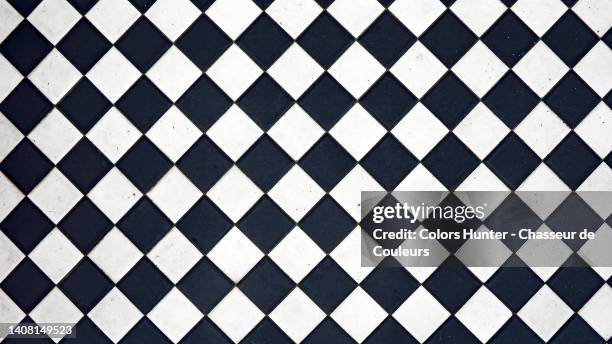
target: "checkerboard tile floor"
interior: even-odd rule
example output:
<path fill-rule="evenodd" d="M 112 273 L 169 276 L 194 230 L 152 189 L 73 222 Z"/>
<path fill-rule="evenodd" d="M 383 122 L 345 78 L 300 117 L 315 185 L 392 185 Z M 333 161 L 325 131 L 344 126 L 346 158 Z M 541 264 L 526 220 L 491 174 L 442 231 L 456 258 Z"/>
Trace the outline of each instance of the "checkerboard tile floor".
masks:
<path fill-rule="evenodd" d="M 612 190 L 612 1 L 606 0 L 139 0 L 0 0 L 0 322 L 77 322 L 77 339 L 63 339 L 60 343 L 480 343 L 605 343 L 612 335 L 612 269 L 570 268 L 551 269 L 365 268 L 359 267 L 359 190 Z"/>

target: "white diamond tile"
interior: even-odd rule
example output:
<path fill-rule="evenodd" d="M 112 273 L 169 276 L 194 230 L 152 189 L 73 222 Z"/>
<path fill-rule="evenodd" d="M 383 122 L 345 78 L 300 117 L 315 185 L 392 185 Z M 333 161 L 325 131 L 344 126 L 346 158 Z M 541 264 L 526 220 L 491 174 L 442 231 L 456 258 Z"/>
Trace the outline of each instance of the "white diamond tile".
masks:
<path fill-rule="evenodd" d="M 557 295 L 546 284 L 518 311 L 518 316 L 537 334 L 544 340 L 548 341 L 554 334 L 570 317 L 573 313 L 570 307 L 562 301 L 562 299 Z"/>
<path fill-rule="evenodd" d="M 237 288 L 233 288 L 230 292 L 208 315 L 213 322 L 227 335 L 235 342 L 239 342 L 265 315 Z"/>
<path fill-rule="evenodd" d="M 156 206 L 172 221 L 176 223 L 193 205 L 203 194 L 187 177 L 182 174 L 178 168 L 172 167 L 154 186 L 147 194 Z"/>
<path fill-rule="evenodd" d="M 233 227 L 207 255 L 209 259 L 223 271 L 230 279 L 236 283 L 242 279 L 257 263 L 263 257 L 263 253 L 237 228 Z"/>
<path fill-rule="evenodd" d="M 172 105 L 166 112 L 149 130 L 145 135 L 169 158 L 175 163 L 197 140 L 203 134 L 179 109 Z"/>
<path fill-rule="evenodd" d="M 234 166 L 210 189 L 207 195 L 221 210 L 229 216 L 232 221 L 236 222 L 250 209 L 263 194 L 263 193 L 239 168 Z"/>
<path fill-rule="evenodd" d="M 88 317 L 114 342 L 121 340 L 127 333 L 140 319 L 143 315 L 138 309 L 120 290 L 115 287 L 88 313 Z"/>
<path fill-rule="evenodd" d="M 94 248 L 88 255 L 91 260 L 114 282 L 116 283 L 140 260 L 143 255 L 135 245 L 117 228 L 113 228 Z"/>
<path fill-rule="evenodd" d="M 81 73 L 57 50 L 53 49 L 30 74 L 28 77 L 33 83 L 51 102 L 56 103 L 64 96 L 81 77 Z"/>
<path fill-rule="evenodd" d="M 80 200 L 83 195 L 58 169 L 54 168 L 32 191 L 28 196 L 47 217 L 57 224 L 72 208 Z"/>
<path fill-rule="evenodd" d="M 375 119 L 360 105 L 356 104 L 339 120 L 329 132 L 356 160 L 360 160 L 384 136 L 386 132 L 385 128 Z"/>
<path fill-rule="evenodd" d="M 316 142 L 325 132 L 299 105 L 295 104 L 276 122 L 268 132 L 268 135 L 277 143 L 296 161 L 300 159 Z"/>
<path fill-rule="evenodd" d="M 202 255 L 198 249 L 177 229 L 173 228 L 166 236 L 159 241 L 147 255 L 150 260 L 175 284 L 199 261 Z"/>
<path fill-rule="evenodd" d="M 77 128 L 56 109 L 53 109 L 33 130 L 28 136 L 31 142 L 35 144 L 53 163 L 57 164 L 72 148 L 83 136 Z"/>
<path fill-rule="evenodd" d="M 250 0 L 222 0 L 216 1 L 206 10 L 206 15 L 210 17 L 229 37 L 235 40 L 255 19 L 261 12 L 261 9 L 254 3 Z"/>
<path fill-rule="evenodd" d="M 237 161 L 242 154 L 264 133 L 251 118 L 246 114 L 236 105 L 232 105 L 222 117 L 217 120 L 209 129 L 206 133 L 212 140 L 216 144 L 233 160 Z"/>
<path fill-rule="evenodd" d="M 45 0 L 40 3 L 28 17 L 28 21 L 52 43 L 57 44 L 62 37 L 74 26 L 81 17 L 79 13 L 71 6 L 69 2 L 61 0 Z"/>
<path fill-rule="evenodd" d="M 70 241 L 64 234 L 56 228 L 51 231 L 34 249 L 29 255 L 30 259 L 56 284 L 60 282 L 68 273 L 81 259 L 83 255 Z"/>
<path fill-rule="evenodd" d="M 88 197 L 109 219 L 115 223 L 135 204 L 142 195 L 138 189 L 116 168 L 112 168 L 89 193 Z"/>
<path fill-rule="evenodd" d="M 249 58 L 247 54 L 242 51 L 237 45 L 232 45 L 206 72 L 209 77 L 230 97 L 235 100 L 257 79 L 262 72 L 258 65 Z"/>
<path fill-rule="evenodd" d="M 273 2 L 266 10 L 266 13 L 271 17 L 294 39 L 298 37 L 322 11 L 321 7 L 313 0 L 278 0 Z"/>
<path fill-rule="evenodd" d="M 145 14 L 155 25 L 158 28 L 172 41 L 176 40 L 195 20 L 201 13 L 199 9 L 189 0 L 158 0 L 149 8 Z"/>
<path fill-rule="evenodd" d="M 298 99 L 323 72 L 323 68 L 302 49 L 298 44 L 294 43 L 279 58 L 268 70 L 269 75 L 285 89 L 294 99 Z M 277 3 L 275 1 L 272 6 Z"/>
<path fill-rule="evenodd" d="M 299 288 L 295 288 L 270 314 L 270 318 L 295 342 L 300 342 L 325 318 L 325 313 Z"/>
<path fill-rule="evenodd" d="M 312 208 L 325 193 L 317 183 L 305 172 L 296 164 L 292 169 L 288 171 L 270 191 L 268 194 L 293 220 L 298 221 Z"/>
<path fill-rule="evenodd" d="M 175 343 L 179 342 L 201 319 L 203 315 L 177 288 L 173 288 L 164 297 L 149 313 L 147 316 L 167 337 Z"/>
<path fill-rule="evenodd" d="M 345 88 L 356 98 L 359 98 L 366 90 L 370 88 L 383 73 L 385 69 L 366 49 L 356 42 L 348 48 L 346 52 L 333 64 L 329 70 L 330 74 Z"/>
<path fill-rule="evenodd" d="M 269 256 L 294 282 L 298 283 L 325 257 L 325 253 L 310 238 L 305 232 L 296 226 L 292 231 L 287 234 L 274 248 L 269 254 Z"/>
<path fill-rule="evenodd" d="M 139 11 L 126 0 L 100 0 L 87 12 L 86 17 L 109 41 L 114 42 L 137 20 L 140 15 Z"/>
<path fill-rule="evenodd" d="M 147 77 L 165 94 L 174 102 L 196 81 L 201 74 L 200 69 L 176 47 L 172 46 L 165 53 L 146 73 Z M 183 0 L 188 2 L 188 0 Z"/>

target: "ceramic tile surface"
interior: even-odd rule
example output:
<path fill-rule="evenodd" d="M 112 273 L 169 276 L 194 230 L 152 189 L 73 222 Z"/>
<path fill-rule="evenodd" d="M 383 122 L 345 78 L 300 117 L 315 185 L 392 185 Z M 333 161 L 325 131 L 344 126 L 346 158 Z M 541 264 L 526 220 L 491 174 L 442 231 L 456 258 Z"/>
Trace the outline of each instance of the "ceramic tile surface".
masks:
<path fill-rule="evenodd" d="M 61 343 L 268 343 L 604 343 L 612 339 L 612 273 L 611 269 L 567 268 L 369 268 L 359 266 L 359 192 L 365 190 L 612 190 L 612 0 L 9 0 L 0 0 L 0 322 L 76 323 L 76 338 L 52 339 Z M 4 343 L 34 342 L 20 339 L 0 339 Z"/>

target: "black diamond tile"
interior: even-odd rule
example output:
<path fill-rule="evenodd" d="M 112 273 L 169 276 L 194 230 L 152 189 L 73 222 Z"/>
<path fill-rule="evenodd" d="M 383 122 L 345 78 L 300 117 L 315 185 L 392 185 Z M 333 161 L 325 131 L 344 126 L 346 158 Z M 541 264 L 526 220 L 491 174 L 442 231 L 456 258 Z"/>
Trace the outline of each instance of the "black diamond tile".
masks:
<path fill-rule="evenodd" d="M 357 343 L 351 338 L 349 334 L 344 331 L 332 318 L 326 316 L 317 326 L 305 339 L 302 343 L 305 344 L 325 344 L 329 343 L 329 339 L 333 338 L 335 344 L 353 344 Z"/>
<path fill-rule="evenodd" d="M 416 41 L 416 37 L 396 18 L 389 12 L 385 10 L 381 16 L 377 18 L 361 36 L 358 41 L 386 68 L 390 68 L 408 49 Z"/>
<path fill-rule="evenodd" d="M 261 189 L 267 193 L 293 165 L 292 159 L 268 136 L 264 135 L 249 148 L 249 149 L 240 159 L 237 164 L 244 173 Z"/>
<path fill-rule="evenodd" d="M 542 38 L 545 43 L 570 67 L 574 67 L 598 41 L 596 34 L 572 11 L 567 11 L 549 30 Z"/>
<path fill-rule="evenodd" d="M 148 258 L 144 257 L 121 279 L 117 286 L 142 313 L 147 314 L 162 298 L 172 287 L 172 283 Z"/>
<path fill-rule="evenodd" d="M 86 138 L 82 138 L 57 165 L 59 169 L 83 194 L 87 194 L 106 174 L 112 168 L 112 164 L 97 148 L 97 147 Z"/>
<path fill-rule="evenodd" d="M 335 140 L 329 134 L 325 134 L 322 139 L 317 142 L 300 160 L 299 164 L 324 190 L 329 191 L 356 165 L 355 159 Z"/>
<path fill-rule="evenodd" d="M 372 209 L 359 223 L 359 225 L 365 234 L 369 235 L 376 243 L 384 248 L 396 248 L 405 241 L 401 239 L 382 238 L 374 239 L 374 229 L 380 228 L 380 224 L 373 221 L 374 218 Z M 414 224 L 408 223 L 403 219 L 392 218 L 394 219 L 386 219 L 385 224 L 391 227 L 398 226 L 395 228 L 400 228 L 414 231 L 421 224 L 417 220 Z M 391 193 L 387 193 L 381 200 L 377 202 L 377 206 L 386 207 L 395 207 L 398 201 Z M 382 265 L 387 267 L 388 264 Z"/>
<path fill-rule="evenodd" d="M 560 267 L 557 271 L 547 282 L 553 291 L 562 298 L 564 302 L 570 306 L 576 312 L 580 310 L 584 304 L 606 283 L 592 268 L 576 267 Z"/>
<path fill-rule="evenodd" d="M 200 68 L 204 70 L 208 69 L 232 43 L 231 39 L 210 19 L 204 15 L 198 18 L 190 27 L 176 42 L 176 46 L 193 62 Z"/>
<path fill-rule="evenodd" d="M 579 233 L 586 229 L 590 232 L 594 232 L 598 230 L 604 221 L 578 194 L 572 193 L 560 204 L 556 208 L 549 216 L 546 220 L 546 224 L 555 232 L 570 233 Z M 588 240 L 576 238 L 574 239 L 563 239 L 564 243 L 568 245 L 573 251 L 578 251 L 583 244 Z M 577 261 L 575 266 L 587 266 Z"/>
<path fill-rule="evenodd" d="M 468 344 L 475 344 L 482 343 L 455 317 L 449 317 L 428 339 L 425 343 L 428 344 L 440 344 L 445 342 L 448 338 L 452 338 L 453 341 L 457 343 Z"/>
<path fill-rule="evenodd" d="M 64 294 L 85 314 L 98 304 L 113 287 L 112 281 L 87 257 L 84 257 L 60 283 L 59 287 Z"/>
<path fill-rule="evenodd" d="M 40 302 L 53 287 L 52 281 L 26 256 L 2 282 L 0 286 L 5 293 L 25 312 L 28 313 Z"/>
<path fill-rule="evenodd" d="M 326 252 L 330 252 L 355 228 L 356 224 L 353 218 L 330 196 L 325 195 L 300 222 L 299 225 L 309 236 L 317 244 Z"/>
<path fill-rule="evenodd" d="M 197 324 L 194 327 L 180 342 L 182 344 L 199 344 L 208 342 L 218 344 L 230 344 L 235 343 L 230 339 L 207 317 L 205 317 Z"/>
<path fill-rule="evenodd" d="M 222 300 L 233 287 L 232 281 L 226 276 L 205 256 L 182 278 L 177 285 L 178 289 L 197 307 L 204 313 L 208 313 L 216 306 L 218 302 Z"/>
<path fill-rule="evenodd" d="M 454 189 L 461 184 L 462 181 L 469 176 L 479 163 L 478 159 L 454 134 L 450 133 L 437 144 L 422 161 L 423 165 L 438 179 L 449 189 Z"/>
<path fill-rule="evenodd" d="M 485 226 L 498 232 L 516 233 L 523 228 L 539 228 L 543 221 L 535 214 L 533 210 L 520 199 L 517 195 L 513 193 L 508 196 L 485 220 Z M 510 236 L 501 241 L 515 253 L 527 239 L 520 239 L 519 236 Z M 517 262 L 518 266 L 521 264 Z"/>
<path fill-rule="evenodd" d="M 565 5 L 566 3 L 566 6 L 570 7 L 574 5 L 578 0 L 561 0 Z"/>
<path fill-rule="evenodd" d="M 202 197 L 181 219 L 177 224 L 177 228 L 198 248 L 204 253 L 206 253 L 215 246 L 228 231 L 232 228 L 232 221 L 206 197 Z M 201 229 L 206 227 L 206 231 Z"/>
<path fill-rule="evenodd" d="M 451 72 L 449 72 L 439 80 L 427 93 L 422 100 L 423 104 L 444 124 L 450 129 L 453 129 L 472 109 L 478 102 L 477 96 L 458 78 Z"/>
<path fill-rule="evenodd" d="M 391 315 L 421 284 L 403 267 L 393 258 L 388 258 L 373 270 L 360 284 L 363 289 L 379 304 Z"/>
<path fill-rule="evenodd" d="M 89 318 L 85 316 L 78 322 L 75 328 L 74 332 L 80 334 L 74 338 L 70 339 L 69 343 L 73 344 L 111 344 L 113 343 Z M 68 343 L 68 340 L 63 341 Z"/>
<path fill-rule="evenodd" d="M 80 200 L 62 220 L 58 225 L 58 227 L 83 253 L 87 253 L 94 248 L 97 243 L 103 238 L 108 231 L 112 228 L 113 224 L 88 198 L 85 197 Z"/>
<path fill-rule="evenodd" d="M 575 128 L 591 111 L 600 101 L 599 97 L 575 72 L 570 72 L 564 76 L 562 80 L 547 94 L 544 100 L 549 107 L 572 128 Z"/>
<path fill-rule="evenodd" d="M 428 278 L 424 285 L 429 292 L 446 308 L 451 312 L 457 312 L 474 293 L 480 288 L 481 284 L 477 278 L 465 267 L 459 266 L 460 263 L 449 266 L 441 266 Z M 453 285 L 453 289 L 448 287 Z"/>
<path fill-rule="evenodd" d="M 528 266 L 521 267 L 501 267 L 486 283 L 487 288 L 499 298 L 508 308 L 514 312 L 518 312 L 531 298 L 541 287 L 544 283 Z"/>
<path fill-rule="evenodd" d="M 293 105 L 293 101 L 290 95 L 268 75 L 264 74 L 252 84 L 250 88 L 238 99 L 237 103 L 243 111 L 251 117 L 263 130 L 267 130 Z"/>
<path fill-rule="evenodd" d="M 69 3 L 78 11 L 83 15 L 84 15 L 96 4 L 98 0 L 68 0 Z"/>
<path fill-rule="evenodd" d="M 537 43 L 538 39 L 537 35 L 531 31 L 527 25 L 520 20 L 512 11 L 508 10 L 482 37 L 482 40 L 507 66 L 512 67 Z"/>
<path fill-rule="evenodd" d="M 146 197 L 142 197 L 119 222 L 117 226 L 142 252 L 146 253 L 150 251 L 163 237 L 172 227 L 172 222 Z"/>
<path fill-rule="evenodd" d="M 61 40 L 56 47 L 82 74 L 86 74 L 102 57 L 110 49 L 112 45 L 97 29 L 90 21 L 83 17 Z"/>
<path fill-rule="evenodd" d="M 316 60 L 321 65 L 325 68 L 329 68 L 353 42 L 353 38 L 350 33 L 345 30 L 332 16 L 324 11 L 297 39 L 298 44 Z"/>
<path fill-rule="evenodd" d="M 7 60 L 11 62 L 22 75 L 28 75 L 43 59 L 52 49 L 53 45 L 28 21 L 24 20 L 12 31 L 0 45 L 0 52 Z"/>
<path fill-rule="evenodd" d="M 132 5 L 142 13 L 144 13 L 158 0 L 128 0 Z"/>
<path fill-rule="evenodd" d="M 48 112 L 52 110 L 52 104 L 27 78 L 20 82 L 4 100 L 0 104 L 0 111 L 25 135 L 29 134 L 32 129 L 43 119 Z"/>
<path fill-rule="evenodd" d="M 553 344 L 574 343 L 589 343 L 596 344 L 605 343 L 605 340 L 601 338 L 599 334 L 587 323 L 582 319 L 579 315 L 575 314 L 564 324 L 549 342 Z"/>
<path fill-rule="evenodd" d="M 9 214 L 1 223 L 2 232 L 13 241 L 13 242 L 23 253 L 27 254 L 36 247 L 41 240 L 52 230 L 53 224 L 39 208 L 28 198 L 24 198 Z"/>
<path fill-rule="evenodd" d="M 494 335 L 490 342 L 492 344 L 513 344 L 518 342 L 528 344 L 540 344 L 544 343 L 535 332 L 524 323 L 518 316 L 514 315 L 499 329 L 496 335 Z"/>
<path fill-rule="evenodd" d="M 514 128 L 533 110 L 540 100 L 538 96 L 514 73 L 510 71 L 484 96 L 483 101 L 496 115 L 502 121 L 510 128 Z"/>
<path fill-rule="evenodd" d="M 387 134 L 362 160 L 360 164 L 387 190 L 392 190 L 418 165 L 418 161 L 392 134 Z"/>
<path fill-rule="evenodd" d="M 357 287 L 357 283 L 331 258 L 328 256 L 321 261 L 299 284 L 300 289 L 306 293 L 323 311 L 329 314 Z"/>
<path fill-rule="evenodd" d="M 90 130 L 107 111 L 112 105 L 110 101 L 86 78 L 82 78 L 60 102 L 58 108 L 81 132 L 86 133 Z"/>
<path fill-rule="evenodd" d="M 467 219 L 460 223 L 451 219 L 447 219 L 439 217 L 430 217 L 425 219 L 422 224 L 424 228 L 433 229 L 438 229 L 444 233 L 462 233 L 465 228 L 479 228 L 481 224 L 478 218 Z M 456 253 L 467 240 L 461 235 L 459 238 L 438 239 L 438 242 L 443 245 L 445 249 L 452 253 Z M 454 208 L 466 206 L 455 194 L 449 194 L 439 205 L 444 208 L 449 206 Z"/>
<path fill-rule="evenodd" d="M 239 222 L 238 226 L 257 247 L 264 252 L 270 252 L 278 243 L 295 225 L 292 219 L 277 205 L 268 197 L 264 195 Z"/>
<path fill-rule="evenodd" d="M 177 107 L 204 133 L 232 104 L 232 100 L 211 80 L 204 74 L 186 91 L 176 103 Z"/>
<path fill-rule="evenodd" d="M 27 17 L 42 1 L 43 0 L 7 0 L 23 17 Z"/>
<path fill-rule="evenodd" d="M 335 0 L 315 0 L 322 8 L 326 8 L 330 6 L 333 2 Z"/>
<path fill-rule="evenodd" d="M 264 70 L 268 69 L 284 52 L 290 46 L 293 41 L 291 37 L 269 16 L 264 12 L 243 32 L 236 42 L 250 57 L 254 61 Z"/>
<path fill-rule="evenodd" d="M 172 343 L 147 317 L 143 317 L 122 339 L 119 344 L 136 344 L 149 343 L 168 344 Z"/>
<path fill-rule="evenodd" d="M 595 169 L 600 163 L 600 159 L 594 151 L 586 144 L 575 133 L 571 132 L 562 141 L 545 159 L 546 164 L 573 190 L 577 189 L 582 183 Z"/>
<path fill-rule="evenodd" d="M 512 190 L 516 189 L 533 171 L 541 162 L 540 158 L 514 133 L 512 132 L 505 137 L 487 157 L 484 162 L 491 170 L 498 177 Z"/>
<path fill-rule="evenodd" d="M 27 139 L 23 139 L 9 154 L 0 164 L 0 169 L 24 194 L 28 194 L 47 174 L 53 168 L 53 164 L 49 161 L 45 155 Z"/>
<path fill-rule="evenodd" d="M 288 343 L 286 344 L 294 343 L 273 321 L 268 318 L 264 318 L 259 324 L 254 327 L 251 331 L 240 343 L 244 344 L 257 343 L 268 343 L 281 344 Z"/>
<path fill-rule="evenodd" d="M 370 334 L 363 343 L 366 344 L 418 344 L 419 342 L 400 324 L 392 317 L 388 317 Z"/>
<path fill-rule="evenodd" d="M 117 163 L 117 166 L 130 181 L 144 193 L 145 193 L 162 178 L 165 173 L 172 167 L 172 162 L 144 135 L 139 141 L 135 143 Z"/>
<path fill-rule="evenodd" d="M 207 192 L 225 173 L 232 166 L 232 162 L 219 147 L 216 146 L 208 137 L 204 135 L 180 158 L 176 165 L 202 192 Z"/>
<path fill-rule="evenodd" d="M 437 58 L 449 68 L 453 66 L 476 42 L 477 38 L 467 26 L 454 14 L 450 11 L 447 11 L 436 20 L 419 39 Z"/>
<path fill-rule="evenodd" d="M 287 295 L 295 286 L 291 279 L 268 257 L 263 257 L 240 282 L 238 286 L 243 293 L 257 306 L 266 313 L 270 313 Z"/>
<path fill-rule="evenodd" d="M 171 45 L 171 43 L 159 29 L 144 16 L 142 16 L 132 25 L 116 43 L 115 45 L 131 63 L 144 73 L 158 60 Z"/>
<path fill-rule="evenodd" d="M 407 88 L 390 73 L 385 73 L 367 92 L 360 100 L 360 104 L 382 124 L 387 130 L 391 130 L 414 106 L 418 100 Z"/>
<path fill-rule="evenodd" d="M 142 76 L 116 103 L 117 108 L 142 132 L 146 132 L 168 109 L 172 105 L 170 100 L 146 77 Z"/>
<path fill-rule="evenodd" d="M 602 41 L 606 43 L 609 47 L 612 47 L 612 29 L 609 29 L 606 34 L 602 37 Z"/>
<path fill-rule="evenodd" d="M 315 120 L 326 130 L 331 129 L 338 120 L 352 107 L 355 102 L 354 98 L 332 77 L 325 72 L 302 96 L 299 100 L 299 105 Z"/>

